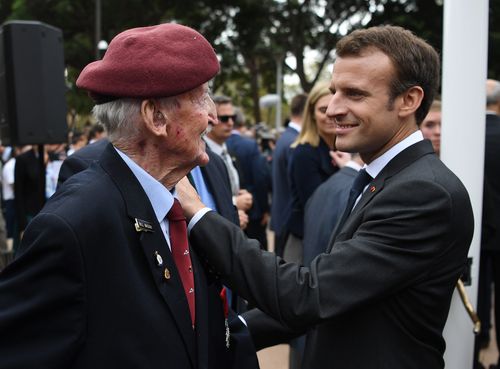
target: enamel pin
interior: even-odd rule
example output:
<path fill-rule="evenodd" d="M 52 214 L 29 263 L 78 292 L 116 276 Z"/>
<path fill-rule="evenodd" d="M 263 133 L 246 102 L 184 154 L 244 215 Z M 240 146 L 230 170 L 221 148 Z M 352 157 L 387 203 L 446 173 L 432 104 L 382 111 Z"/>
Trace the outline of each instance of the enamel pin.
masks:
<path fill-rule="evenodd" d="M 135 219 L 135 228 L 137 232 L 154 232 L 152 224 L 150 222 L 136 218 Z"/>
<path fill-rule="evenodd" d="M 156 260 L 157 266 L 162 266 L 163 264 L 163 260 L 161 256 L 158 251 L 155 251 L 154 254 L 154 256 Z"/>

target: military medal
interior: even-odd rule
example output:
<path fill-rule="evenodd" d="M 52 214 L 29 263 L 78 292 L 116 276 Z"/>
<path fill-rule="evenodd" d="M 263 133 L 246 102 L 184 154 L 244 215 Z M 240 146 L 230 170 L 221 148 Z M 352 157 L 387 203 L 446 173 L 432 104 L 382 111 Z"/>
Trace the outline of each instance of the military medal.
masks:
<path fill-rule="evenodd" d="M 135 224 L 134 224 L 136 232 L 153 232 L 153 227 L 151 223 L 147 221 L 136 218 L 135 219 Z"/>

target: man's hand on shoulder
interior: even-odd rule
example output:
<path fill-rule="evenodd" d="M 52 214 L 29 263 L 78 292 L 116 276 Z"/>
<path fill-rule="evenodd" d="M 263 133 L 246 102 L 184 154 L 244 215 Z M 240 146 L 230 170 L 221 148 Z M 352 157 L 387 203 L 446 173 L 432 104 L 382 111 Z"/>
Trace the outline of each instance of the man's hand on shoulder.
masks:
<path fill-rule="evenodd" d="M 188 221 L 201 209 L 205 208 L 205 206 L 202 202 L 198 194 L 187 178 L 186 176 L 179 181 L 175 187 L 176 193 L 179 200 L 182 206 L 185 216 Z"/>

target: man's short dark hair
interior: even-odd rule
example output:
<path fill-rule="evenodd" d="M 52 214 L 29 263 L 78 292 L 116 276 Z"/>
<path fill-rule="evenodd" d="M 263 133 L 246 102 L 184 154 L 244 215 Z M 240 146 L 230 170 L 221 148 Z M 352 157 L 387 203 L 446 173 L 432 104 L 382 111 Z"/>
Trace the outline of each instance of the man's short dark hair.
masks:
<path fill-rule="evenodd" d="M 413 86 L 420 86 L 424 92 L 423 100 L 415 115 L 417 123 L 421 122 L 426 116 L 438 89 L 440 77 L 440 66 L 439 57 L 435 49 L 422 39 L 414 35 L 411 31 L 395 26 L 379 26 L 366 29 L 357 30 L 342 38 L 336 45 L 336 52 L 339 57 L 360 56 L 371 47 L 377 49 L 389 57 L 392 62 L 396 73 L 390 85 L 390 106 L 394 102 L 395 98 Z"/>
<path fill-rule="evenodd" d="M 231 103 L 232 105 L 232 99 L 229 97 L 225 95 L 215 95 L 213 98 L 214 103 L 218 106 L 220 105 L 229 104 Z"/>
<path fill-rule="evenodd" d="M 290 107 L 290 111 L 292 116 L 299 116 L 303 113 L 307 99 L 307 94 L 303 93 L 294 96 L 291 101 Z"/>

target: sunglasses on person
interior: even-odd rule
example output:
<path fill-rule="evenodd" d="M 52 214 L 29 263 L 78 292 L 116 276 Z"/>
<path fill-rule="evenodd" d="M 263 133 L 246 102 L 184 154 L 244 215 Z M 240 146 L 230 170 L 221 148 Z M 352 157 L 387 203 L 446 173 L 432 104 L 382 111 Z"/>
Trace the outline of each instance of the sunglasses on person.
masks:
<path fill-rule="evenodd" d="M 236 119 L 237 115 L 235 114 L 233 115 L 219 115 L 218 118 L 219 122 L 224 123 L 226 123 L 230 120 L 228 119 L 232 119 L 233 123 Z"/>

